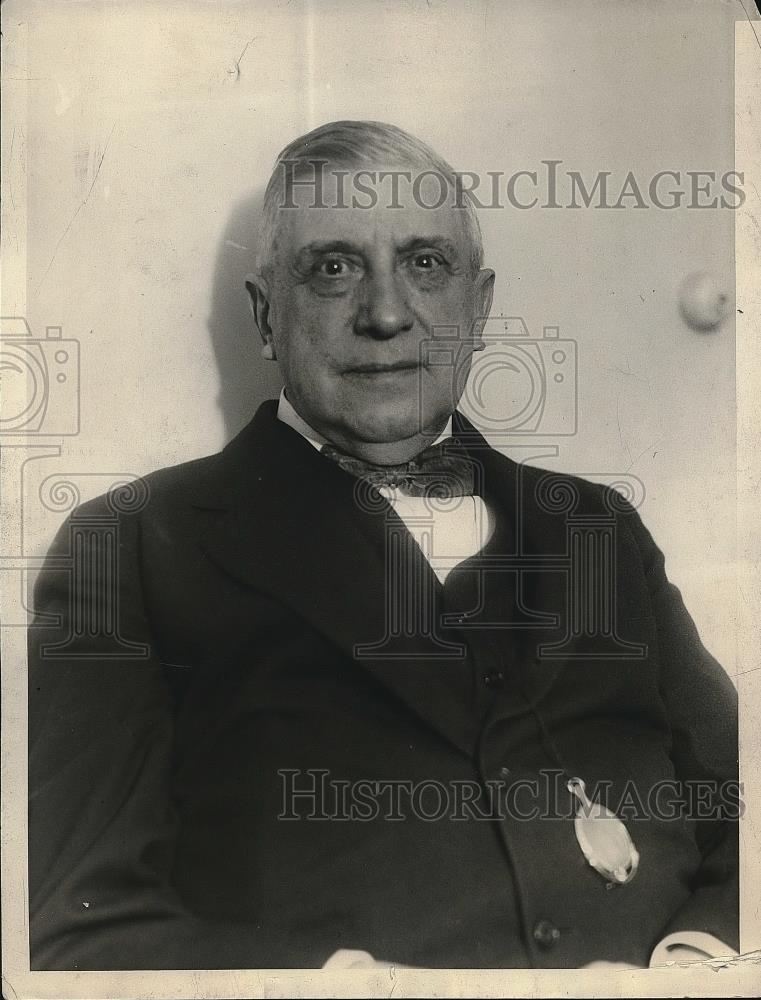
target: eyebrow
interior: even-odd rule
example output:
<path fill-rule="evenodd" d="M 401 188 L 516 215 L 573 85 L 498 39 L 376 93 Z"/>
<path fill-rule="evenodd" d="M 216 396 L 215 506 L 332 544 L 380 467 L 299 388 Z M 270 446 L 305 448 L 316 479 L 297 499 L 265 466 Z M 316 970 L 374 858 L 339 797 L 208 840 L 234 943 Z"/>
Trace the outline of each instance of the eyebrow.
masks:
<path fill-rule="evenodd" d="M 297 250 L 296 260 L 300 262 L 312 256 L 328 253 L 342 253 L 363 256 L 363 249 L 356 244 L 345 240 L 326 240 L 322 241 L 312 241 Z M 397 246 L 396 251 L 403 254 L 423 249 L 437 249 L 452 257 L 458 257 L 458 252 L 455 243 L 446 237 L 438 235 L 423 237 L 414 237 Z"/>
<path fill-rule="evenodd" d="M 446 237 L 438 235 L 413 238 L 400 245 L 397 249 L 403 253 L 414 252 L 412 251 L 431 248 L 438 249 L 451 256 L 458 257 L 458 251 L 455 243 Z"/>
<path fill-rule="evenodd" d="M 349 253 L 357 254 L 361 253 L 359 247 L 349 242 L 341 240 L 329 240 L 327 241 L 313 241 L 300 248 L 296 253 L 299 258 L 306 255 L 332 252 Z"/>

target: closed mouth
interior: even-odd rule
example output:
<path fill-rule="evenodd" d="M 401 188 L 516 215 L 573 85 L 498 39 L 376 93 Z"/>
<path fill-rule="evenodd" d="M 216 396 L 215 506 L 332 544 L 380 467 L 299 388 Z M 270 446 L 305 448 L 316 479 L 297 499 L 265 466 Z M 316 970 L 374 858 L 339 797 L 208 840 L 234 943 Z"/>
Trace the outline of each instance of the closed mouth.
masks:
<path fill-rule="evenodd" d="M 411 370 L 416 370 L 419 366 L 417 362 L 397 362 L 393 363 L 369 363 L 355 366 L 347 370 L 347 374 L 378 374 Z"/>

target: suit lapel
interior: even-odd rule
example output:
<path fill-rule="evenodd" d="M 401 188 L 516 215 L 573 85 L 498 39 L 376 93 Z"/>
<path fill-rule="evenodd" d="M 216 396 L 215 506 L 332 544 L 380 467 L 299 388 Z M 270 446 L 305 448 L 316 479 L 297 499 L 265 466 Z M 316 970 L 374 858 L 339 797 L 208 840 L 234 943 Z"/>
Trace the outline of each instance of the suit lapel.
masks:
<path fill-rule="evenodd" d="M 535 704 L 547 693 L 565 664 L 563 659 L 550 659 L 539 656 L 539 646 L 560 638 L 562 628 L 567 620 L 568 581 L 565 572 L 552 568 L 553 556 L 563 556 L 567 547 L 565 519 L 550 513 L 539 504 L 534 490 L 538 477 L 533 468 L 511 461 L 492 447 L 460 412 L 454 414 L 453 430 L 465 446 L 474 464 L 476 488 L 501 520 L 496 541 L 462 567 L 482 573 L 485 613 L 497 602 L 501 609 L 497 634 L 508 664 L 527 700 Z M 511 697 L 498 702 L 502 717 L 521 711 L 523 707 Z M 499 602 L 489 601 L 489 589 L 496 590 Z M 478 642 L 478 627 L 471 639 Z"/>
<path fill-rule="evenodd" d="M 252 422 L 223 451 L 194 498 L 194 506 L 214 510 L 212 524 L 202 539 L 202 546 L 212 561 L 235 579 L 256 590 L 271 594 L 325 635 L 457 747 L 470 754 L 477 735 L 471 708 L 457 684 L 431 682 L 447 673 L 453 678 L 465 671 L 464 649 L 419 626 L 421 617 L 436 622 L 441 588 L 410 534 L 387 503 L 356 492 L 357 481 L 329 461 L 295 431 L 276 419 L 276 402 L 263 403 Z M 399 573 L 413 602 L 400 622 L 389 605 L 389 551 L 394 575 Z"/>

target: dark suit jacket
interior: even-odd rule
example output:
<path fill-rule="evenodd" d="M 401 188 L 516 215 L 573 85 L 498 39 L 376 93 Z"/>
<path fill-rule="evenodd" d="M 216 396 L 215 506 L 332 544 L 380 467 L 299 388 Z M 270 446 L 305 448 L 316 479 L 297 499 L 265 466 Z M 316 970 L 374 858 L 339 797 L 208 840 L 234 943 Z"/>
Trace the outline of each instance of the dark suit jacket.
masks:
<path fill-rule="evenodd" d="M 35 591 L 36 621 L 30 633 L 30 908 L 33 969 L 317 967 L 339 948 L 365 949 L 380 959 L 429 967 L 577 966 L 599 958 L 647 965 L 650 949 L 670 930 L 703 930 L 737 946 L 737 829 L 712 808 L 733 792 L 703 793 L 704 819 L 634 816 L 659 781 L 736 781 L 737 747 L 734 686 L 701 644 L 678 592 L 665 577 L 662 556 L 631 506 L 596 485 L 518 465 L 494 451 L 459 413 L 454 427 L 477 467 L 478 488 L 498 515 L 500 527 L 482 555 L 453 571 L 443 588 L 388 503 L 357 502 L 355 481 L 281 422 L 271 401 L 221 454 L 148 475 L 145 504 L 110 495 L 79 507 L 60 531 Z M 520 789 L 512 816 L 417 819 L 402 802 L 402 817 L 337 820 L 281 819 L 287 769 L 301 790 L 310 785 L 309 769 L 328 772 L 325 781 L 441 782 L 447 790 L 495 781 Z M 642 860 L 631 883 L 612 886 L 585 862 L 575 836 L 567 777 L 607 783 L 607 803 L 621 810 Z M 412 629 L 388 628 L 388 551 L 413 593 Z M 588 584 L 593 560 L 608 566 L 612 588 Z M 298 800 L 295 810 L 305 817 L 322 793 Z M 316 811 L 335 809 L 332 784 Z M 419 800 L 430 815 L 435 796 Z"/>

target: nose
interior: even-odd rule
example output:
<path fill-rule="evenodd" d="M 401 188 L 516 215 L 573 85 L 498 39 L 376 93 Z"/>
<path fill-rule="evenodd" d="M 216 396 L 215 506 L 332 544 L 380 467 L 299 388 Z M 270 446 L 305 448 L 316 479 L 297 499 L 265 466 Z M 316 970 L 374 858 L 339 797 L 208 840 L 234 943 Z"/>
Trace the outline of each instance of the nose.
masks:
<path fill-rule="evenodd" d="M 408 303 L 404 283 L 391 272 L 369 275 L 366 279 L 366 292 L 358 310 L 355 325 L 355 333 L 381 340 L 387 340 L 412 328 L 414 321 L 414 317 Z"/>

